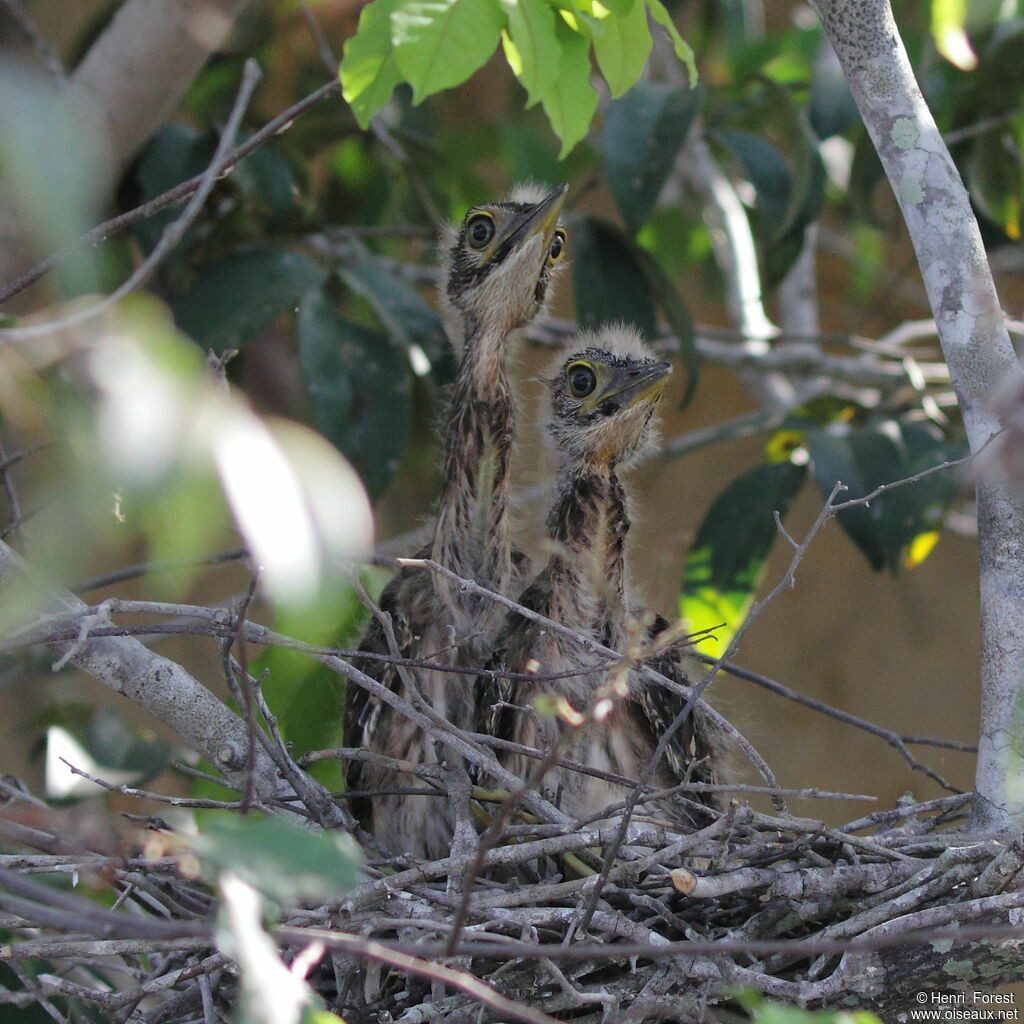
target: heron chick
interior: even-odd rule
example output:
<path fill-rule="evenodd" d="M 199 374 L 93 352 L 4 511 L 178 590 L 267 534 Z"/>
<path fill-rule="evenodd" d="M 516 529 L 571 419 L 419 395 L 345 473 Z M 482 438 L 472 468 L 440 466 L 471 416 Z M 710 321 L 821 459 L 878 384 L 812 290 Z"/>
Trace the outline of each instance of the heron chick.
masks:
<path fill-rule="evenodd" d="M 630 590 L 626 544 L 630 526 L 628 499 L 619 474 L 639 462 L 656 444 L 655 414 L 672 367 L 649 357 L 637 332 L 618 325 L 581 336 L 571 355 L 560 362 L 549 382 L 549 436 L 560 463 L 546 530 L 551 553 L 546 566 L 519 598 L 520 604 L 591 640 L 624 652 L 649 637 Z M 645 770 L 664 728 L 682 705 L 670 694 L 652 693 L 634 668 L 606 668 L 577 641 L 514 612 L 509 618 L 502 646 L 503 664 L 512 673 L 536 673 L 537 682 L 510 681 L 496 691 L 484 689 L 482 699 L 495 702 L 489 718 L 491 732 L 514 742 L 543 750 L 562 743 L 562 759 L 634 780 Z M 543 789 L 576 818 L 598 817 L 604 809 L 627 796 L 630 789 L 558 764 L 542 780 Z M 676 738 L 652 783 L 664 789 L 692 777 L 701 782 L 712 779 L 713 743 L 698 709 Z M 610 701 L 611 713 L 598 724 L 581 727 L 564 719 L 590 710 L 599 694 L 611 692 L 618 681 L 618 699 Z M 693 824 L 695 816 L 681 800 L 658 808 L 675 823 Z M 505 755 L 505 766 L 526 779 L 537 762 L 520 754 Z M 531 705 L 538 696 L 554 697 L 563 715 L 540 714 Z M 657 670 L 680 677 L 675 655 L 660 655 Z"/>
<path fill-rule="evenodd" d="M 469 211 L 445 248 L 445 303 L 460 358 L 445 423 L 441 497 L 431 542 L 419 553 L 486 587 L 513 597 L 521 589 L 526 561 L 513 542 L 508 513 L 509 469 L 514 422 L 514 399 L 506 368 L 510 335 L 536 318 L 544 306 L 566 249 L 566 233 L 559 220 L 567 185 L 543 193 L 518 191 L 507 201 L 476 206 Z M 487 660 L 503 616 L 499 610 L 437 575 L 405 568 L 386 587 L 379 605 L 389 616 L 402 657 L 478 668 Z M 453 830 L 453 818 L 444 800 L 407 792 L 425 784 L 410 774 L 367 763 L 349 762 L 348 789 L 371 794 L 352 808 L 386 848 L 434 858 L 448 854 Z M 437 762 L 443 755 L 432 739 L 405 716 L 350 685 L 346 711 L 346 744 L 416 764 Z M 474 676 L 431 669 L 409 669 L 416 688 L 437 713 L 459 728 L 470 726 L 475 712 Z M 365 660 L 359 667 L 406 698 L 412 697 L 395 666 Z M 363 637 L 362 651 L 393 654 L 383 623 L 374 618 Z"/>

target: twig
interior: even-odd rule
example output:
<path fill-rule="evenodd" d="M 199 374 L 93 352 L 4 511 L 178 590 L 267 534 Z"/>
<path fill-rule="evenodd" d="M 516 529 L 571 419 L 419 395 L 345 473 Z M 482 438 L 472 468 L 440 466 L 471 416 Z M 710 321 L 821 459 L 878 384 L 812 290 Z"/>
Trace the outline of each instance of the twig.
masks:
<path fill-rule="evenodd" d="M 69 588 L 73 593 L 80 594 L 153 573 L 203 566 L 215 567 L 230 561 L 236 561 L 247 557 L 248 551 L 244 548 L 232 548 L 205 557 L 191 558 L 187 557 L 159 560 L 135 564 L 88 579 Z"/>
<path fill-rule="evenodd" d="M 26 39 L 41 62 L 55 82 L 62 85 L 66 82 L 66 73 L 57 51 L 49 41 L 43 38 L 34 22 L 16 0 L 0 0 L 4 9 Z"/>

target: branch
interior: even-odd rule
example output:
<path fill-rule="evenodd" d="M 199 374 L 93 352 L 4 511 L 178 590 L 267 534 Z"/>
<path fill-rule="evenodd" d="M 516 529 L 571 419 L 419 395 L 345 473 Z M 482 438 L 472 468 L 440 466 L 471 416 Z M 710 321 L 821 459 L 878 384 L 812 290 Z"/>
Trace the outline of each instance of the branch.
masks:
<path fill-rule="evenodd" d="M 136 640 L 118 637 L 92 638 L 85 636 L 81 641 L 54 644 L 61 657 L 71 651 L 70 661 L 76 666 L 150 713 L 221 770 L 234 784 L 243 785 L 247 745 L 244 723 L 208 690 L 177 664 L 153 653 Z M 0 541 L 0 591 L 31 591 L 40 605 L 60 613 L 79 612 L 87 606 L 67 590 L 47 587 L 12 549 Z M 269 799 L 277 791 L 276 768 L 267 756 L 257 756 L 256 788 L 262 799 Z"/>
<path fill-rule="evenodd" d="M 991 408 L 991 398 L 1008 380 L 1019 381 L 1022 374 L 1008 336 L 970 200 L 918 86 L 887 0 L 815 0 L 814 6 L 842 64 L 856 102 L 899 203 L 916 254 L 972 450 L 976 452 L 1002 427 Z M 977 489 L 981 575 L 982 689 L 981 730 L 975 788 L 974 820 L 979 827 L 1024 827 L 1024 805 L 1008 774 L 1024 752 L 1018 713 L 1024 667 L 1024 494 L 990 466 L 978 472 Z"/>

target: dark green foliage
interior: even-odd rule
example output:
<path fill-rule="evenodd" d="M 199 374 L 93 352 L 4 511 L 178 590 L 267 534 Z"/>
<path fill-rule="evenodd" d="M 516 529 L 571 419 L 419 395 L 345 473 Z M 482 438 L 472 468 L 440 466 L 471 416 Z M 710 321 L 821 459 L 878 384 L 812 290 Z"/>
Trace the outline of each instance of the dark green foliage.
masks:
<path fill-rule="evenodd" d="M 243 346 L 248 340 L 266 328 L 284 312 L 294 311 L 303 295 L 321 283 L 326 272 L 307 257 L 293 250 L 259 246 L 236 252 L 220 260 L 205 265 L 191 288 L 171 304 L 177 326 L 204 348 L 211 348 L 218 352 Z"/>
<path fill-rule="evenodd" d="M 684 143 L 694 118 L 704 103 L 704 92 L 701 88 L 690 89 L 645 81 L 638 83 L 623 96 L 610 104 L 605 117 L 601 145 L 602 159 L 609 186 L 629 230 L 635 234 L 647 219 L 672 169 L 679 150 Z"/>
<path fill-rule="evenodd" d="M 316 428 L 352 461 L 372 496 L 379 495 L 388 484 L 409 438 L 411 408 L 409 368 L 403 354 L 386 334 L 357 325 L 340 314 L 324 290 L 311 291 L 303 300 L 298 314 L 298 333 L 302 367 Z"/>
<path fill-rule="evenodd" d="M 898 481 L 964 454 L 959 445 L 950 444 L 934 426 L 924 423 L 887 420 L 860 426 L 842 423 L 808 429 L 806 438 L 813 465 L 813 474 L 823 494 L 828 494 L 838 480 L 848 489 L 837 496 L 836 503 L 862 497 L 884 484 Z M 918 556 L 911 547 L 916 538 L 939 531 L 946 511 L 958 488 L 957 478 L 952 472 L 939 472 L 881 495 L 869 503 L 839 512 L 839 523 L 876 570 L 887 568 L 895 573 L 904 563 L 917 564 L 930 548 Z"/>

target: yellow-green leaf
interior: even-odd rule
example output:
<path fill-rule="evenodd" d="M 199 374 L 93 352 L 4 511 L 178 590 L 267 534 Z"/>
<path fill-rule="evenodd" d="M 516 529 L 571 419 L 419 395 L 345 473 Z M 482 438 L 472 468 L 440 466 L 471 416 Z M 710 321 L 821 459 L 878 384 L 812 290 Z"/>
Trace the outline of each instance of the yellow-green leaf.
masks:
<path fill-rule="evenodd" d="M 374 0 L 361 11 L 356 34 L 346 43 L 339 69 L 343 95 L 361 127 L 365 129 L 373 115 L 388 102 L 395 87 L 403 79 L 393 57 L 390 17 L 399 0 Z"/>
<path fill-rule="evenodd" d="M 651 48 L 652 42 L 647 22 L 647 13 L 643 4 L 635 4 L 631 10 L 619 16 L 610 16 L 604 20 L 604 32 L 594 38 L 594 50 L 598 64 L 614 99 L 621 96 L 635 83 L 641 74 Z"/>
<path fill-rule="evenodd" d="M 672 43 L 674 51 L 678 59 L 683 62 L 687 69 L 691 86 L 696 84 L 698 76 L 693 50 L 680 34 L 673 22 L 669 13 L 660 0 L 646 0 L 646 6 L 652 18 L 665 29 Z"/>
<path fill-rule="evenodd" d="M 554 10 L 543 0 L 501 0 L 501 7 L 507 17 L 508 27 L 502 38 L 506 59 L 528 95 L 528 107 L 538 103 L 558 78 L 561 49 L 556 31 Z"/>
<path fill-rule="evenodd" d="M 429 96 L 462 83 L 489 59 L 498 44 L 505 20 L 497 0 L 402 0 L 391 13 L 391 40 L 394 47 L 394 59 L 403 77 L 413 88 L 415 104 Z"/>
<path fill-rule="evenodd" d="M 598 96 L 590 82 L 589 40 L 572 31 L 564 22 L 557 22 L 557 32 L 561 47 L 558 77 L 542 98 L 542 104 L 553 129 L 563 143 L 558 158 L 563 159 L 586 134 L 597 107 Z"/>

